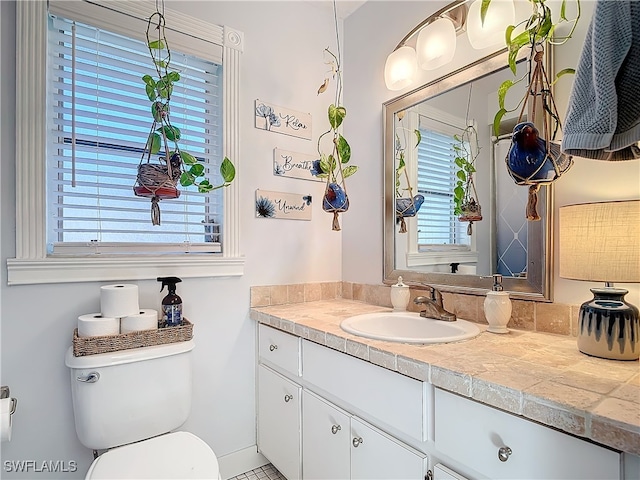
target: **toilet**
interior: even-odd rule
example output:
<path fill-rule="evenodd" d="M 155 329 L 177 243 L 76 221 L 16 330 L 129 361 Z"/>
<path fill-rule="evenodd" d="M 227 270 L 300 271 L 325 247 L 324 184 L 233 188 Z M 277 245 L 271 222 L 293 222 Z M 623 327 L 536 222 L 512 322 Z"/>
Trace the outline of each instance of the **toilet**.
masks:
<path fill-rule="evenodd" d="M 71 346 L 66 353 L 65 362 L 71 373 L 71 387 L 76 433 L 81 443 L 94 451 L 105 451 L 92 462 L 85 479 L 220 479 L 218 461 L 212 449 L 203 440 L 188 432 L 176 431 L 189 417 L 192 395 L 192 360 L 193 340 L 182 342 L 76 357 Z"/>

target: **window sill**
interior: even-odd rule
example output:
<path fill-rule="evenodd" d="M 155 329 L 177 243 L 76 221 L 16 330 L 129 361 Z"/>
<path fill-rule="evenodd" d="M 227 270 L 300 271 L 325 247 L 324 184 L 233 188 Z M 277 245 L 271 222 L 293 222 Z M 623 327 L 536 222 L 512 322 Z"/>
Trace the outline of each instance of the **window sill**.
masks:
<path fill-rule="evenodd" d="M 44 259 L 7 259 L 8 285 L 44 284 L 98 281 L 113 281 L 154 279 L 160 276 L 177 276 L 182 278 L 220 277 L 241 276 L 244 272 L 245 257 L 224 257 L 209 255 L 189 254 L 191 255 L 74 257 L 48 257 Z"/>
<path fill-rule="evenodd" d="M 410 267 L 436 265 L 448 265 L 451 263 L 476 263 L 478 260 L 478 255 L 477 251 L 461 251 L 449 250 L 451 251 L 408 253 L 407 256 L 407 266 Z"/>

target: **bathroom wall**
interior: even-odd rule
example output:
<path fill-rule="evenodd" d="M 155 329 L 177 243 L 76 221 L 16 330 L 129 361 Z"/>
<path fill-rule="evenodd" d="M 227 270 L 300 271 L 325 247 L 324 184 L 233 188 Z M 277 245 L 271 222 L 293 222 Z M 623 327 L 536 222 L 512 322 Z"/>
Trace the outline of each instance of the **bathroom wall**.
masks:
<path fill-rule="evenodd" d="M 349 184 L 349 190 L 352 200 L 348 218 L 343 228 L 343 281 L 379 285 L 383 275 L 382 252 L 383 186 L 382 149 L 383 143 L 382 104 L 465 64 L 469 54 L 468 41 L 463 37 L 457 37 L 461 44 L 451 64 L 431 72 L 421 71 L 417 80 L 402 91 L 393 92 L 386 89 L 383 74 L 386 57 L 414 26 L 450 2 L 441 0 L 425 2 L 403 1 L 369 1 L 345 19 L 345 104 L 349 116 L 344 125 L 352 148 L 352 161 L 366 168 L 366 174 L 354 176 Z M 558 232 L 557 211 L 560 206 L 577 203 L 640 198 L 640 161 L 622 162 L 605 162 L 576 158 L 573 167 L 556 182 L 554 231 Z M 581 0 L 582 14 L 572 39 L 566 44 L 556 49 L 556 70 L 576 66 L 594 6 L 594 0 Z M 558 241 L 557 234 L 554 238 L 554 301 L 565 304 L 579 304 L 591 298 L 589 289 L 602 284 L 561 279 L 557 275 Z M 565 76 L 557 84 L 555 98 L 559 112 L 564 117 L 571 88 L 572 76 Z M 630 291 L 626 299 L 636 305 L 640 304 L 640 287 L 636 284 L 619 284 Z M 574 8 L 576 2 L 567 2 L 568 9 Z M 561 3 L 549 0 L 550 5 Z M 566 16 L 572 18 L 569 9 Z"/>
<path fill-rule="evenodd" d="M 335 45 L 333 16 L 329 1 L 321 5 L 311 2 L 166 1 L 166 7 L 219 24 L 226 24 L 245 33 L 241 75 L 241 157 L 237 159 L 241 199 L 241 251 L 247 260 L 242 278 L 187 279 L 177 287 L 184 303 L 185 315 L 193 322 L 196 346 L 193 413 L 184 428 L 200 436 L 222 457 L 244 449 L 255 450 L 255 323 L 248 318 L 249 289 L 251 285 L 341 281 L 341 233 L 331 231 L 331 216 L 320 209 L 324 183 L 276 177 L 272 174 L 273 147 L 314 154 L 317 137 L 327 127 L 326 110 L 333 98 L 332 94 L 316 95 L 329 67 L 324 62 L 323 49 Z M 21 286 L 7 286 L 6 259 L 15 257 L 15 160 L 14 121 L 15 3 L 1 1 L 1 101 L 3 108 L 1 136 L 1 279 L 1 383 L 9 385 L 19 404 L 14 419 L 13 440 L 1 446 L 1 478 L 83 478 L 93 455 L 77 441 L 73 423 L 69 373 L 63 361 L 78 314 L 99 311 L 99 286 L 107 282 Z M 312 142 L 254 128 L 254 101 L 258 99 L 312 114 Z M 254 210 L 255 189 L 313 194 L 312 221 L 255 219 Z M 78 471 L 74 473 L 21 474 L 6 472 L 4 461 L 77 461 Z M 156 281 L 147 280 L 138 282 L 142 307 L 158 308 L 162 295 Z"/>

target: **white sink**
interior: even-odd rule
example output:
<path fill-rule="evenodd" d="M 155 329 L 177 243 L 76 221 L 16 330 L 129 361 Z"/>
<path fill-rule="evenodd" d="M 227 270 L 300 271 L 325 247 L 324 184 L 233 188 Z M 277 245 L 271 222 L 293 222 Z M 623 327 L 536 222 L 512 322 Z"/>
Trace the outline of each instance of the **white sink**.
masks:
<path fill-rule="evenodd" d="M 340 327 L 345 331 L 352 334 L 373 339 L 395 342 L 421 344 L 447 343 L 469 339 L 479 335 L 480 330 L 476 324 L 468 321 L 459 319 L 454 322 L 450 322 L 420 317 L 418 313 L 410 312 L 377 312 L 379 313 L 363 314 L 347 318 L 341 322 Z"/>

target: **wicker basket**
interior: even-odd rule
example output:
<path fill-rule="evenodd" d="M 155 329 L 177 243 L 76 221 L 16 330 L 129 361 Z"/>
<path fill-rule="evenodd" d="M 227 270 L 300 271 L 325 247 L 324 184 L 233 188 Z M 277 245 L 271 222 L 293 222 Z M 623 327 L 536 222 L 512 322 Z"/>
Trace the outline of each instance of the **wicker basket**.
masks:
<path fill-rule="evenodd" d="M 175 327 L 168 327 L 155 330 L 135 331 L 129 333 L 109 336 L 81 337 L 78 336 L 78 328 L 74 329 L 73 338 L 73 353 L 76 357 L 131 349 L 143 347 L 160 345 L 191 340 L 193 336 L 193 324 L 183 318 L 182 325 Z"/>

